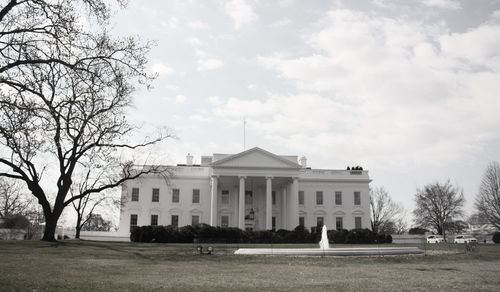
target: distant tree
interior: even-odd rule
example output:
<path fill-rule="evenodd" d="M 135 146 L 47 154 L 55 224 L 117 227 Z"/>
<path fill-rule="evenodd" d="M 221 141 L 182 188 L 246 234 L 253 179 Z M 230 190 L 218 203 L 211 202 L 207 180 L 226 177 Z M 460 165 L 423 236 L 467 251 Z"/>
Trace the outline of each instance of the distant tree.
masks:
<path fill-rule="evenodd" d="M 42 240 L 54 242 L 57 223 L 64 209 L 75 200 L 116 187 L 125 181 L 137 178 L 148 173 L 164 173 L 163 168 L 156 166 L 146 166 L 147 160 L 139 163 L 119 159 L 124 151 L 143 151 L 146 147 L 171 137 L 170 133 L 161 131 L 156 135 L 135 141 L 130 139 L 139 129 L 127 121 L 127 111 L 132 104 L 132 94 L 136 85 L 149 85 L 152 76 L 146 74 L 147 56 L 152 44 L 139 42 L 136 38 L 112 38 L 109 33 L 109 20 L 110 10 L 107 0 L 64 0 L 50 1 L 28 0 L 10 0 L 0 3 L 0 121 L 0 176 L 22 181 L 43 209 L 45 224 Z M 115 169 L 119 173 L 100 181 L 96 186 L 78 195 L 68 198 L 76 173 L 91 162 L 105 161 L 114 157 L 121 163 Z"/>
<path fill-rule="evenodd" d="M 80 196 L 89 189 L 93 189 L 110 175 L 112 175 L 117 170 L 110 161 L 114 160 L 108 160 L 105 165 L 96 165 L 91 162 L 85 173 L 75 177 L 76 181 L 70 190 L 70 196 L 78 198 L 71 202 L 72 206 L 76 213 L 77 217 L 75 228 L 75 238 L 80 238 L 80 233 L 84 225 L 93 217 L 96 207 L 103 206 L 114 208 L 120 206 L 120 199 L 115 198 L 108 192 L 92 193 L 88 195 Z"/>
<path fill-rule="evenodd" d="M 100 214 L 93 213 L 90 217 L 88 221 L 82 226 L 82 230 L 85 231 L 110 231 L 112 227 L 112 222 L 104 219 Z"/>
<path fill-rule="evenodd" d="M 497 228 L 500 229 L 500 164 L 497 162 L 491 162 L 487 167 L 481 181 L 479 192 L 477 196 L 475 205 L 478 213 L 485 217 L 489 222 Z"/>
<path fill-rule="evenodd" d="M 404 210 L 402 206 L 393 201 L 386 190 L 382 187 L 378 187 L 370 190 L 371 221 L 371 227 L 373 232 L 378 233 L 380 232 L 385 233 L 391 233 L 395 228 L 396 223 L 403 215 Z"/>
<path fill-rule="evenodd" d="M 465 221 L 461 220 L 458 220 L 454 221 L 450 221 L 445 223 L 445 228 L 449 233 L 454 234 L 460 234 L 464 232 L 468 227 L 468 225 Z"/>
<path fill-rule="evenodd" d="M 417 193 L 415 197 L 416 208 L 413 212 L 416 223 L 424 227 L 431 227 L 435 229 L 439 235 L 446 237 L 446 222 L 453 221 L 458 217 L 463 215 L 463 208 L 465 201 L 463 193 L 459 188 L 454 186 L 448 181 L 443 184 L 438 182 L 426 185 L 423 189 L 417 189 Z"/>
<path fill-rule="evenodd" d="M 4 217 L 17 214 L 24 214 L 28 209 L 32 203 L 32 198 L 27 196 L 23 191 L 21 187 L 17 181 L 0 177 L 0 217 Z"/>

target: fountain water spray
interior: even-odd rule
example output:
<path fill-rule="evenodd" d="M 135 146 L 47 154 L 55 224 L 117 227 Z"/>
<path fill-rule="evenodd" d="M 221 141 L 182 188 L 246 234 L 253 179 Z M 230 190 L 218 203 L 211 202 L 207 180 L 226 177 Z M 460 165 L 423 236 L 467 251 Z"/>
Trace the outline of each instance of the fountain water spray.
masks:
<path fill-rule="evenodd" d="M 324 250 L 327 249 L 325 250 L 329 249 L 329 243 L 327 233 L 327 229 L 326 225 L 323 225 L 322 230 L 322 234 L 321 239 L 319 243 L 320 248 Z"/>

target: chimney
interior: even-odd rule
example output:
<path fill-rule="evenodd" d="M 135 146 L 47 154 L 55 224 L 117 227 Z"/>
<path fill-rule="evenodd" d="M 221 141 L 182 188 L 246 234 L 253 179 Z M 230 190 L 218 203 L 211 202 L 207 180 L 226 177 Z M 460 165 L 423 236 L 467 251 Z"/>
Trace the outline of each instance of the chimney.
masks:
<path fill-rule="evenodd" d="M 304 156 L 303 155 L 300 159 L 300 165 L 303 167 L 301 168 L 306 168 L 307 166 L 307 158 Z"/>
<path fill-rule="evenodd" d="M 188 166 L 192 166 L 193 164 L 193 157 L 189 152 L 186 157 L 186 163 Z"/>

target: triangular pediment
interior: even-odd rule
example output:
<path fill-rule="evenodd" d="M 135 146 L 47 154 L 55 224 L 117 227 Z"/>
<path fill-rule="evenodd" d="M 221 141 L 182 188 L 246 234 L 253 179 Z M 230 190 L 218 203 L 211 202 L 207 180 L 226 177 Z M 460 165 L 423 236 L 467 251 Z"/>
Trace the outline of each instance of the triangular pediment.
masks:
<path fill-rule="evenodd" d="M 216 161 L 211 165 L 214 167 L 245 167 L 268 168 L 283 168 L 296 169 L 301 167 L 299 164 L 288 159 L 274 154 L 260 148 L 256 147 L 240 153 L 228 156 L 222 159 Z"/>

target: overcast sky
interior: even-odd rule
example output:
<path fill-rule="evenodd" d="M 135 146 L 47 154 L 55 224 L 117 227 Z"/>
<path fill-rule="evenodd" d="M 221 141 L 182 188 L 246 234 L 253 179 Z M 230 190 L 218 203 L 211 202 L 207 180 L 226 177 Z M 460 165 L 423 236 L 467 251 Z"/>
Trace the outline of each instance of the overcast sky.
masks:
<path fill-rule="evenodd" d="M 145 125 L 167 126 L 175 130 L 180 140 L 166 143 L 155 149 L 159 157 L 167 155 L 170 163 L 184 162 L 188 152 L 196 157 L 218 153 L 236 153 L 243 150 L 243 117 L 247 122 L 247 148 L 257 146 L 277 154 L 307 156 L 310 167 L 342 169 L 349 165 L 360 165 L 369 170 L 373 186 L 385 186 L 394 199 L 403 203 L 409 212 L 414 208 L 413 198 L 417 188 L 429 182 L 450 180 L 464 189 L 469 213 L 473 208 L 473 203 L 483 171 L 489 161 L 500 159 L 500 0 L 453 1 L 447 0 L 300 1 L 296 0 L 268 1 L 261 0 L 201 1 L 130 0 L 128 9 L 117 12 L 112 22 L 117 34 L 139 35 L 146 40 L 156 40 L 157 44 L 150 56 L 150 70 L 160 73 L 152 90 L 138 90 L 130 118 Z"/>

